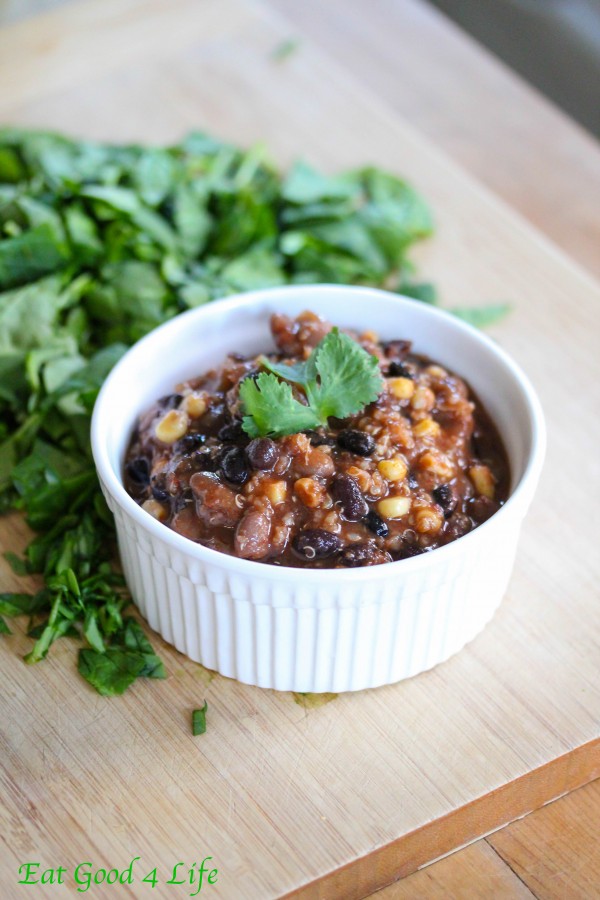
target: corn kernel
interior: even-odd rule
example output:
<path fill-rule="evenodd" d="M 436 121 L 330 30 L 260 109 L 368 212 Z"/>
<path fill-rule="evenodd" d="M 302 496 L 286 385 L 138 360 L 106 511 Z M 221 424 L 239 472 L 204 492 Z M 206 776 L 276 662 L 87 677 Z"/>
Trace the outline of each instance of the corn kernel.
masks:
<path fill-rule="evenodd" d="M 189 424 L 189 419 L 187 414 L 183 410 L 173 409 L 166 413 L 164 417 L 158 422 L 155 428 L 155 436 L 162 442 L 166 444 L 171 444 L 178 440 L 185 435 Z"/>
<path fill-rule="evenodd" d="M 469 476 L 478 493 L 490 499 L 494 499 L 495 491 L 495 480 L 489 468 L 484 465 L 474 465 L 469 470 Z"/>
<path fill-rule="evenodd" d="M 263 482 L 263 487 L 264 493 L 268 498 L 272 505 L 277 505 L 281 503 L 286 499 L 287 485 L 285 481 L 269 481 L 267 482 Z"/>
<path fill-rule="evenodd" d="M 419 457 L 418 464 L 421 469 L 430 471 L 437 476 L 443 481 L 450 480 L 454 475 L 454 467 L 448 458 L 444 454 L 431 451 L 426 451 Z"/>
<path fill-rule="evenodd" d="M 409 512 L 411 504 L 411 499 L 407 497 L 399 496 L 395 497 L 388 497 L 378 502 L 377 507 L 379 514 L 385 518 L 391 519 L 400 518 Z"/>
<path fill-rule="evenodd" d="M 441 380 L 447 377 L 448 374 L 446 370 L 439 366 L 434 364 L 426 366 L 425 373 L 436 380 Z"/>
<path fill-rule="evenodd" d="M 428 533 L 438 533 L 444 522 L 443 516 L 437 509 L 430 507 L 422 507 L 414 512 L 413 518 L 414 522 L 414 527 L 416 531 L 423 534 Z"/>
<path fill-rule="evenodd" d="M 377 467 L 381 475 L 389 481 L 394 482 L 402 481 L 406 477 L 408 470 L 407 462 L 401 457 L 395 457 L 390 459 L 382 460 L 378 463 Z"/>
<path fill-rule="evenodd" d="M 167 517 L 167 512 L 163 506 L 159 502 L 152 498 L 145 501 L 142 505 L 142 509 L 143 509 L 156 519 L 163 522 Z"/>
<path fill-rule="evenodd" d="M 185 397 L 182 404 L 182 407 L 192 419 L 202 417 L 207 409 L 207 403 L 205 395 L 197 392 L 193 392 Z"/>
<path fill-rule="evenodd" d="M 411 406 L 414 410 L 429 411 L 434 407 L 436 398 L 432 390 L 428 387 L 420 386 L 415 391 L 411 399 Z"/>
<path fill-rule="evenodd" d="M 361 334 L 361 339 L 366 342 L 377 343 L 379 339 L 378 334 L 372 330 L 368 330 Z"/>
<path fill-rule="evenodd" d="M 413 428 L 413 434 L 417 437 L 425 437 L 429 436 L 434 437 L 439 435 L 441 431 L 440 424 L 430 418 L 426 418 L 417 423 Z"/>
<path fill-rule="evenodd" d="M 323 506 L 326 494 L 324 487 L 314 479 L 309 477 L 303 477 L 295 481 L 294 486 L 295 491 L 304 505 L 310 508 L 316 508 Z"/>
<path fill-rule="evenodd" d="M 404 377 L 395 377 L 387 380 L 387 385 L 389 390 L 396 398 L 409 400 L 412 396 L 415 390 L 414 380 Z"/>

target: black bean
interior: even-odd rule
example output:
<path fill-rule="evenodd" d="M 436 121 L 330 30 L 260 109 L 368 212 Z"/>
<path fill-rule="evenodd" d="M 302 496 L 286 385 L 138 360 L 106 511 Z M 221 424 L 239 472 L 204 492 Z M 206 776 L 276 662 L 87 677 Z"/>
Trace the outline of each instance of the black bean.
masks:
<path fill-rule="evenodd" d="M 246 449 L 246 455 L 252 467 L 257 470 L 268 471 L 273 468 L 279 456 L 279 450 L 275 441 L 269 438 L 256 438 L 250 442 Z"/>
<path fill-rule="evenodd" d="M 314 447 L 325 445 L 330 446 L 334 446 L 336 442 L 335 439 L 320 432 L 312 430 L 307 430 L 302 433 L 309 437 L 310 444 Z"/>
<path fill-rule="evenodd" d="M 372 454 L 376 446 L 374 438 L 366 432 L 350 429 L 345 429 L 338 434 L 337 439 L 337 443 L 341 448 L 357 455 L 368 456 Z"/>
<path fill-rule="evenodd" d="M 391 361 L 388 367 L 387 376 L 390 377 L 403 377 L 411 379 L 415 379 L 411 370 L 403 363 L 396 361 Z"/>
<path fill-rule="evenodd" d="M 476 522 L 481 523 L 487 520 L 498 509 L 498 505 L 492 500 L 484 496 L 478 496 L 470 499 L 466 505 L 466 511 Z"/>
<path fill-rule="evenodd" d="M 202 418 L 202 429 L 213 436 L 227 421 L 225 405 L 222 403 L 211 403 Z"/>
<path fill-rule="evenodd" d="M 334 534 L 321 529 L 311 529 L 299 533 L 294 539 L 293 544 L 293 548 L 299 555 L 308 560 L 320 559 L 328 557 L 333 555 L 341 550 L 343 546 L 342 541 Z"/>
<path fill-rule="evenodd" d="M 242 422 L 236 419 L 222 426 L 218 432 L 218 438 L 224 442 L 237 443 L 243 441 L 245 442 L 248 438 L 242 427 Z"/>
<path fill-rule="evenodd" d="M 203 448 L 193 453 L 191 457 L 191 461 L 195 470 L 201 472 L 215 472 L 219 469 L 221 460 L 221 452 L 215 448 Z"/>
<path fill-rule="evenodd" d="M 370 510 L 365 519 L 365 524 L 368 529 L 380 537 L 386 537 L 389 533 L 389 528 L 383 518 L 373 510 Z"/>
<path fill-rule="evenodd" d="M 178 512 L 182 509 L 194 502 L 194 497 L 191 488 L 185 490 L 175 498 L 175 512 Z"/>
<path fill-rule="evenodd" d="M 368 505 L 361 492 L 356 482 L 348 475 L 342 474 L 335 477 L 332 484 L 332 492 L 334 500 L 340 504 L 343 515 L 349 521 L 358 521 L 366 516 L 369 511 Z"/>
<path fill-rule="evenodd" d="M 165 409 L 172 409 L 178 406 L 183 398 L 181 394 L 176 393 L 163 396 L 159 399 L 158 404 Z"/>
<path fill-rule="evenodd" d="M 340 556 L 340 562 L 347 567 L 359 567 L 379 564 L 391 561 L 391 556 L 385 551 L 380 550 L 374 543 L 363 543 L 349 546 L 344 549 Z"/>
<path fill-rule="evenodd" d="M 244 450 L 238 447 L 234 447 L 229 449 L 222 455 L 220 463 L 221 470 L 225 479 L 233 484 L 240 485 L 244 484 L 249 478 L 249 473 Z"/>
<path fill-rule="evenodd" d="M 485 462 L 493 459 L 497 451 L 496 443 L 494 435 L 476 422 L 476 426 L 471 438 L 471 445 L 474 455 L 478 457 L 480 461 Z"/>
<path fill-rule="evenodd" d="M 142 486 L 147 486 L 150 482 L 150 467 L 147 459 L 143 457 L 138 457 L 127 463 L 126 468 L 127 475 L 133 483 Z"/>
<path fill-rule="evenodd" d="M 250 377 L 255 382 L 261 372 L 258 368 L 247 373 L 242 376 L 239 381 L 239 385 L 241 385 L 243 381 Z"/>
<path fill-rule="evenodd" d="M 445 518 L 449 518 L 452 514 L 457 506 L 458 500 L 454 491 L 450 484 L 443 484 L 432 490 L 432 497 L 435 501 L 443 510 Z"/>
<path fill-rule="evenodd" d="M 418 488 L 419 484 L 416 476 L 413 472 L 409 472 L 407 480 L 408 485 L 411 490 L 414 490 Z"/>
<path fill-rule="evenodd" d="M 188 453 L 198 449 L 200 447 L 206 442 L 207 436 L 201 433 L 191 433 L 186 435 L 177 442 L 177 449 L 184 453 Z"/>
<path fill-rule="evenodd" d="M 445 543 L 455 540 L 472 530 L 473 526 L 473 520 L 468 516 L 459 512 L 454 512 L 443 533 L 443 539 Z"/>
<path fill-rule="evenodd" d="M 155 500 L 158 500 L 159 503 L 165 503 L 172 498 L 171 496 L 165 487 L 165 479 L 164 475 L 160 475 L 152 480 L 150 483 L 150 489 Z"/>

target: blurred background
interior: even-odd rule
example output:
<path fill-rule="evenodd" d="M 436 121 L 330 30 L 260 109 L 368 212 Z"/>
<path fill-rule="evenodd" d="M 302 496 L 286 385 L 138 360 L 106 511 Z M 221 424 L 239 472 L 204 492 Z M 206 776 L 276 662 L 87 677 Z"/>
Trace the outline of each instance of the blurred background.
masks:
<path fill-rule="evenodd" d="M 567 112 L 596 135 L 600 137 L 600 0 L 429 0 L 437 7 L 563 108 Z"/>
<path fill-rule="evenodd" d="M 453 20 L 595 135 L 600 137 L 600 0 L 426 0 Z M 16 21 L 34 13 L 44 11 L 73 0 L 0 0 L 0 25 Z M 363 0 L 375 5 L 379 0 Z M 400 7 L 405 0 L 394 0 Z"/>

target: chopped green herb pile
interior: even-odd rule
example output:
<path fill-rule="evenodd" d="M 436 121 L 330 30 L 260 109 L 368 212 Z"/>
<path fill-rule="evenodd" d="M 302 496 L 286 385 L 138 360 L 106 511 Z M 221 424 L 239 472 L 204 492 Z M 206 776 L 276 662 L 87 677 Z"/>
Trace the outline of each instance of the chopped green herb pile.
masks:
<path fill-rule="evenodd" d="M 90 416 L 100 384 L 127 347 L 156 326 L 184 310 L 242 290 L 288 283 L 332 282 L 379 285 L 435 303 L 431 285 L 412 283 L 406 252 L 412 243 L 432 233 L 431 216 L 422 199 L 401 179 L 371 167 L 328 178 L 300 162 L 284 177 L 266 160 L 263 149 L 242 150 L 196 132 L 174 147 L 113 146 L 72 140 L 57 134 L 0 128 L 0 511 L 22 510 L 36 535 L 22 559 L 9 558 L 17 574 L 40 573 L 44 583 L 37 595 L 0 594 L 0 633 L 10 632 L 2 616 L 29 614 L 33 645 L 26 662 L 39 662 L 60 635 L 76 636 L 83 642 L 78 671 L 102 694 L 120 694 L 138 677 L 164 677 L 163 668 L 136 621 L 123 615 L 131 601 L 112 563 L 115 555 L 113 523 L 99 489 L 90 452 Z M 334 378 L 311 387 L 310 415 L 322 417 L 341 407 Z M 289 399 L 289 386 L 277 381 L 277 389 Z M 271 375 L 259 378 L 257 395 L 267 382 Z M 307 394 L 312 373 L 303 372 Z M 274 429 L 267 419 L 259 428 Z"/>
<path fill-rule="evenodd" d="M 263 364 L 271 373 L 260 373 L 256 379 L 248 378 L 241 383 L 240 395 L 246 415 L 243 420 L 243 428 L 250 437 L 269 435 L 281 436 L 327 425 L 329 417 L 345 418 L 357 412 L 376 399 L 384 386 L 377 359 L 368 353 L 347 335 L 335 328 L 320 341 L 306 361 L 292 366 L 273 363 L 263 357 Z M 296 399 L 289 384 L 281 382 L 280 377 L 303 388 L 308 406 Z"/>

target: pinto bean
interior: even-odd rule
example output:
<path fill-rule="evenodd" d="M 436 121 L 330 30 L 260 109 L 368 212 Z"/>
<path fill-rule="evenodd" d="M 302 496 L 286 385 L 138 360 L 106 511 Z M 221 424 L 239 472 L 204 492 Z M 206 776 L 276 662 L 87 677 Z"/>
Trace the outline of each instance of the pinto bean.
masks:
<path fill-rule="evenodd" d="M 304 459 L 297 459 L 294 464 L 295 471 L 300 475 L 305 476 L 314 476 L 326 478 L 332 476 L 335 470 L 335 465 L 332 456 L 318 449 L 313 449 L 308 453 Z"/>
<path fill-rule="evenodd" d="M 205 537 L 206 531 L 193 506 L 185 506 L 172 518 L 170 526 L 173 530 L 195 542 L 199 542 Z"/>
<path fill-rule="evenodd" d="M 271 330 L 278 348 L 287 355 L 302 358 L 312 350 L 331 329 L 331 325 L 312 312 L 306 311 L 294 319 L 282 314 L 274 314 L 271 318 Z"/>
<path fill-rule="evenodd" d="M 294 549 L 298 555 L 308 560 L 320 559 L 332 556 L 340 551 L 343 546 L 341 539 L 336 535 L 325 530 L 321 529 L 309 529 L 299 533 L 296 537 L 293 542 Z"/>
<path fill-rule="evenodd" d="M 189 481 L 195 501 L 196 512 L 199 518 L 208 525 L 233 527 L 242 516 L 242 510 L 236 501 L 236 493 L 222 483 L 216 474 L 207 472 L 196 472 Z"/>
<path fill-rule="evenodd" d="M 340 562 L 347 567 L 360 567 L 376 565 L 392 561 L 391 555 L 387 552 L 378 548 L 374 543 L 369 542 L 352 545 L 344 549 L 340 556 Z"/>
<path fill-rule="evenodd" d="M 235 533 L 234 544 L 236 555 L 242 558 L 258 560 L 262 559 L 268 555 L 270 548 L 271 518 L 265 510 L 249 509 L 239 523 Z"/>
<path fill-rule="evenodd" d="M 294 473 L 300 476 L 314 476 L 326 478 L 331 477 L 335 470 L 335 465 L 331 454 L 320 448 L 313 448 L 307 434 L 299 433 L 284 440 L 286 449 L 291 456 Z"/>

